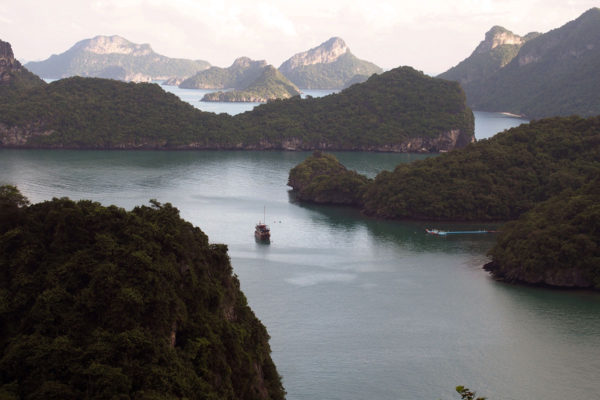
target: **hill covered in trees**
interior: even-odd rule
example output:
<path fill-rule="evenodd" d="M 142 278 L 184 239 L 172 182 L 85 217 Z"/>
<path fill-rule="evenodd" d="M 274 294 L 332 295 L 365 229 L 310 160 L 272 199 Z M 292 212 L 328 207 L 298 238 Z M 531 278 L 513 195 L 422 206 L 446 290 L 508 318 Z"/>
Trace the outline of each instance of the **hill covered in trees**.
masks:
<path fill-rule="evenodd" d="M 561 286 L 600 287 L 598 255 L 600 221 L 598 217 L 597 187 L 600 174 L 600 118 L 558 117 L 538 121 L 502 132 L 489 139 L 470 144 L 466 148 L 408 164 L 400 164 L 392 171 L 382 171 L 371 181 L 365 179 L 342 199 L 333 199 L 328 194 L 349 180 L 345 168 L 330 156 L 322 160 L 314 155 L 290 171 L 289 184 L 299 193 L 298 200 L 311 202 L 355 205 L 368 215 L 389 219 L 445 220 L 462 221 L 506 221 L 521 218 L 512 224 L 508 224 L 492 254 L 493 262 L 488 268 L 496 275 L 507 279 Z M 544 267 L 550 256 L 556 261 Z M 323 164 L 326 159 L 327 168 L 313 166 Z M 353 177 L 352 182 L 361 182 L 359 177 Z"/>
<path fill-rule="evenodd" d="M 496 278 L 511 282 L 522 282 L 562 287 L 576 287 L 600 289 L 600 179 L 596 178 L 578 190 L 568 190 L 537 205 L 517 220 L 504 225 L 495 245 L 489 253 L 493 260 L 484 266 Z"/>
<path fill-rule="evenodd" d="M 271 359 L 267 331 L 249 307 L 232 270 L 225 245 L 209 244 L 207 236 L 198 228 L 181 219 L 177 208 L 151 200 L 151 206 L 139 206 L 128 212 L 115 206 L 106 207 L 91 201 L 73 201 L 63 198 L 32 205 L 13 186 L 1 186 L 0 194 L 0 396 L 4 399 L 32 398 L 89 399 L 105 398 L 134 399 L 284 399 L 284 392 L 279 375 Z"/>
<path fill-rule="evenodd" d="M 314 155 L 292 169 L 289 174 L 288 184 L 296 193 L 296 198 L 303 201 L 309 201 L 317 203 L 357 205 L 361 204 L 363 195 L 369 181 L 370 180 L 354 171 L 348 171 L 332 154 L 324 154 L 317 151 L 312 154 Z"/>
<path fill-rule="evenodd" d="M 475 53 L 456 67 L 439 76 L 446 79 L 454 79 L 460 81 L 466 93 L 469 106 L 476 110 L 508 112 L 525 116 L 530 119 L 557 116 L 579 115 L 586 117 L 600 114 L 600 80 L 597 72 L 600 68 L 600 8 L 592 8 L 576 19 L 559 28 L 529 39 L 519 47 L 518 52 L 508 63 L 494 71 L 496 64 L 490 69 L 491 56 L 480 55 Z M 515 49 L 498 47 L 510 57 Z"/>
<path fill-rule="evenodd" d="M 267 64 L 265 60 L 256 61 L 246 57 L 240 57 L 234 61 L 230 67 L 224 68 L 214 66 L 199 72 L 181 82 L 178 87 L 192 89 L 232 89 L 243 90 L 259 78 Z"/>
<path fill-rule="evenodd" d="M 242 90 L 227 91 L 225 92 L 220 91 L 206 94 L 201 101 L 249 102 L 265 102 L 277 99 L 285 99 L 300 95 L 300 90 L 276 69 L 272 65 L 268 65 L 263 68 L 262 74 L 253 82 L 247 87 Z"/>
<path fill-rule="evenodd" d="M 339 93 L 319 98 L 276 100 L 234 117 L 202 112 L 161 89 L 159 85 L 143 83 L 138 84 L 93 78 L 68 78 L 26 90 L 14 90 L 11 95 L 0 97 L 0 146 L 21 147 L 120 149 L 270 149 L 303 150 L 324 149 L 410 152 L 448 150 L 465 145 L 473 140 L 473 114 L 465 105 L 465 94 L 457 83 L 429 77 L 409 67 L 402 67 L 371 77 L 367 82 L 355 85 Z"/>

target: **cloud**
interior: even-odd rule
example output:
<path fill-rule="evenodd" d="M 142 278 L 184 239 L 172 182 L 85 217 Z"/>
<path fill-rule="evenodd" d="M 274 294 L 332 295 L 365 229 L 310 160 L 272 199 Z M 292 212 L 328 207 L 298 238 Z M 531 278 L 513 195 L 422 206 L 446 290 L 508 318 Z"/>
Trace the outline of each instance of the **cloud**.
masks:
<path fill-rule="evenodd" d="M 265 3 L 260 3 L 258 7 L 258 13 L 260 24 L 262 27 L 274 29 L 288 36 L 295 36 L 297 33 L 294 23 L 283 13 L 275 6 Z"/>

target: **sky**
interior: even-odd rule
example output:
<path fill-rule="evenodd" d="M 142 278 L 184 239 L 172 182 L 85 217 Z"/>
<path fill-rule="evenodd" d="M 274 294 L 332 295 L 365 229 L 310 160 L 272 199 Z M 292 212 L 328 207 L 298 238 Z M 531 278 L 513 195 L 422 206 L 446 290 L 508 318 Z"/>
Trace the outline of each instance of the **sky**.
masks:
<path fill-rule="evenodd" d="M 22 61 L 44 60 L 52 55 L 64 52 L 81 40 L 101 35 L 119 35 L 135 43 L 149 43 L 155 52 L 170 57 L 206 60 L 215 66 L 228 67 L 237 57 L 246 56 L 256 60 L 264 60 L 277 67 L 292 55 L 312 48 L 334 36 L 341 37 L 356 57 L 373 62 L 385 69 L 408 65 L 431 75 L 443 72 L 469 56 L 492 26 L 499 25 L 521 36 L 533 31 L 545 33 L 574 19 L 590 8 L 600 6 L 597 0 L 425 0 L 415 1 L 395 0 L 123 0 L 0 0 L 0 40 L 11 43 L 16 58 Z"/>

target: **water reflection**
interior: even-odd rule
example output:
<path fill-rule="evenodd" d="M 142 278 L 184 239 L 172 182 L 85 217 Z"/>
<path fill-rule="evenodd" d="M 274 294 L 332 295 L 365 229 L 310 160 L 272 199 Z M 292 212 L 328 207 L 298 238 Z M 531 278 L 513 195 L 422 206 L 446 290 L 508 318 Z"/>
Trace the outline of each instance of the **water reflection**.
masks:
<path fill-rule="evenodd" d="M 367 230 L 367 239 L 385 246 L 392 244 L 413 252 L 460 252 L 485 253 L 492 247 L 497 234 L 481 234 L 438 236 L 426 234 L 425 229 L 435 227 L 444 230 L 478 230 L 483 229 L 498 230 L 501 224 L 483 223 L 431 222 L 415 221 L 395 221 L 378 219 L 365 216 L 358 209 L 346 206 L 322 205 L 302 202 L 298 201 L 294 192 L 290 190 L 288 194 L 289 202 L 300 208 L 310 211 L 309 218 L 315 224 L 319 224 L 336 230 L 338 234 L 354 234 L 361 230 Z"/>

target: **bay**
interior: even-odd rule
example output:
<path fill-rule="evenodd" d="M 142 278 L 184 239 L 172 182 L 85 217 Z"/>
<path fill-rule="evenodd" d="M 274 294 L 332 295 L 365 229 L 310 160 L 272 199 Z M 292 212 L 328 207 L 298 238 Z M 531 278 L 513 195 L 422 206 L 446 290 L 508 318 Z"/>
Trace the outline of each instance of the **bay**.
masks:
<path fill-rule="evenodd" d="M 253 310 L 269 331 L 274 358 L 290 400 L 429 399 L 456 399 L 455 385 L 466 385 L 491 399 L 595 399 L 600 390 L 600 295 L 596 293 L 551 290 L 508 285 L 493 281 L 481 267 L 494 240 L 494 235 L 437 237 L 425 235 L 426 223 L 384 221 L 366 218 L 352 209 L 297 204 L 286 185 L 288 171 L 311 153 L 210 151 L 199 152 L 2 150 L 0 154 L 0 184 L 14 183 L 33 203 L 63 196 L 119 205 L 128 209 L 152 199 L 171 203 L 180 209 L 182 217 L 200 227 L 214 243 L 227 243 L 233 267 Z M 348 167 L 373 177 L 377 172 L 427 155 L 402 154 L 334 153 Z M 273 235 L 269 246 L 255 242 L 253 235 L 254 223 L 263 219 L 263 206 Z M 455 224 L 438 224 L 434 227 L 453 228 Z M 463 228 L 486 228 L 478 223 Z"/>

